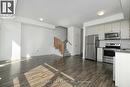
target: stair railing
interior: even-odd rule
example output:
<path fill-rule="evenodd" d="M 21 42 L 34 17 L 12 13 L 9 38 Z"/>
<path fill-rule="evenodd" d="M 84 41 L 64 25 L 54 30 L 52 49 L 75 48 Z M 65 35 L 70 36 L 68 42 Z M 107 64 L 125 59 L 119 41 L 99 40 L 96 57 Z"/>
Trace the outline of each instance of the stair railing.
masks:
<path fill-rule="evenodd" d="M 71 45 L 72 46 L 71 42 L 70 42 L 67 40 L 65 40 L 64 43 L 65 50 L 67 47 L 67 43 Z"/>

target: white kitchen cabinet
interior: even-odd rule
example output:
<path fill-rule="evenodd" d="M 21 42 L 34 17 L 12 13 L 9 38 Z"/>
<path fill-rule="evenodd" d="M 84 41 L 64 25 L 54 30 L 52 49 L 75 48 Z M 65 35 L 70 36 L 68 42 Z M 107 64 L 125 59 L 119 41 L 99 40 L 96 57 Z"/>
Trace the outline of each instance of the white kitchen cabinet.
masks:
<path fill-rule="evenodd" d="M 97 61 L 99 62 L 103 62 L 103 48 L 97 48 Z"/>
<path fill-rule="evenodd" d="M 125 21 L 121 21 L 109 23 L 100 25 L 93 26 L 86 28 L 86 35 L 91 35 L 98 34 L 99 35 L 99 39 L 101 40 L 105 39 L 104 38 L 105 33 L 120 33 L 121 35 L 121 39 L 126 39 L 130 38 L 130 22 L 127 20 L 123 20 Z"/>
<path fill-rule="evenodd" d="M 86 31 L 86 35 L 95 35 L 95 34 L 99 35 L 99 39 L 101 40 L 104 39 L 104 25 L 100 25 L 96 26 L 88 27 Z"/>
<path fill-rule="evenodd" d="M 89 35 L 93 34 L 93 30 L 92 29 L 88 27 L 87 29 L 86 27 L 86 36 Z"/>
<path fill-rule="evenodd" d="M 97 32 L 99 35 L 99 40 L 103 40 L 105 38 L 104 31 L 105 33 L 104 26 L 105 25 L 102 25 L 98 26 L 98 31 Z"/>
<path fill-rule="evenodd" d="M 119 32 L 119 34 L 121 29 L 120 26 L 120 22 L 112 22 L 114 23 L 105 24 L 105 33 L 106 33 Z"/>
<path fill-rule="evenodd" d="M 111 24 L 106 24 L 104 25 L 105 27 L 104 33 L 108 33 L 112 32 L 112 28 L 111 30 L 112 26 Z"/>
<path fill-rule="evenodd" d="M 129 70 L 130 62 L 130 52 L 126 51 L 127 52 L 116 52 L 115 60 L 114 64 L 115 62 L 115 86 L 120 87 L 130 87 L 130 68 Z"/>
<path fill-rule="evenodd" d="M 98 31 L 97 26 L 94 26 L 86 28 L 86 35 L 91 35 L 98 34 L 99 29 Z"/>
<path fill-rule="evenodd" d="M 120 33 L 121 31 L 121 29 L 120 24 L 121 26 L 120 22 L 115 22 L 111 24 L 111 32 L 113 32 Z"/>
<path fill-rule="evenodd" d="M 122 21 L 121 24 L 121 38 L 124 39 L 130 38 L 130 28 L 129 21 Z"/>
<path fill-rule="evenodd" d="M 92 35 L 93 34 L 93 30 L 89 28 L 87 28 L 86 31 L 86 35 Z"/>

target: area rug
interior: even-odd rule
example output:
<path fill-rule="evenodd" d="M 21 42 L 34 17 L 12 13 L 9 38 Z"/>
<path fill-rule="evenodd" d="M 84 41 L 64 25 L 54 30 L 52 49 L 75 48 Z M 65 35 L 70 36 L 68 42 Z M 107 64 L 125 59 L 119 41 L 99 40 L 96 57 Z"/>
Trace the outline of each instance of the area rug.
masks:
<path fill-rule="evenodd" d="M 55 73 L 52 72 L 48 69 L 41 65 L 33 69 L 28 72 L 27 72 L 24 74 L 31 87 L 42 87 L 46 85 L 51 79 L 53 76 L 54 78 Z"/>

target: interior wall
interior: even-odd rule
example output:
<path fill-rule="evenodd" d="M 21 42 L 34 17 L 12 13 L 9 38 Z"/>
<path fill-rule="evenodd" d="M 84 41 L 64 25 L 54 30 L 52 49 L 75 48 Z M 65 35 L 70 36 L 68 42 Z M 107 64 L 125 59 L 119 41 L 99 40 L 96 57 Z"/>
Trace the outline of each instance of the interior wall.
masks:
<path fill-rule="evenodd" d="M 21 57 L 38 56 L 42 55 L 55 54 L 61 56 L 59 50 L 55 49 L 53 45 L 54 36 L 56 36 L 62 40 L 63 41 L 64 41 L 66 37 L 66 33 L 65 30 L 61 29 L 54 29 L 46 28 L 42 26 L 33 25 L 20 23 L 21 22 L 16 22 L 13 20 L 3 20 L 1 21 L 0 22 L 0 61 L 5 60 L 16 59 L 20 59 Z"/>
<path fill-rule="evenodd" d="M 48 29 L 43 27 L 32 25 L 26 24 L 22 24 L 22 57 L 32 56 L 47 55 L 53 54 L 60 55 L 59 50 L 55 49 L 53 45 L 54 37 L 55 36 L 59 38 L 63 41 L 64 41 L 66 37 L 66 33 L 65 30 L 61 29 Z"/>
<path fill-rule="evenodd" d="M 79 28 L 74 28 L 74 37 L 73 35 L 74 39 L 74 44 L 73 42 L 74 50 L 73 48 L 74 52 L 73 55 L 77 55 L 81 54 L 81 29 Z"/>
<path fill-rule="evenodd" d="M 13 59 L 11 60 L 16 59 L 20 59 L 21 57 L 21 24 L 17 22 L 11 21 L 3 21 L 1 22 L 0 33 L 0 60 L 8 60 Z"/>
<path fill-rule="evenodd" d="M 74 34 L 73 36 L 74 32 L 73 34 L 74 30 L 73 27 L 69 27 L 67 33 L 68 31 L 68 37 L 67 35 L 68 41 L 72 44 L 71 46 L 68 42 L 67 47 L 67 48 L 71 55 L 73 54 L 73 42 L 74 44 L 73 38 Z"/>
<path fill-rule="evenodd" d="M 81 54 L 81 29 L 79 28 L 74 27 L 70 27 L 69 29 L 68 27 L 68 41 L 72 44 L 71 46 L 68 42 L 67 47 L 67 48 L 71 54 L 72 55 L 77 55 Z"/>
<path fill-rule="evenodd" d="M 52 30 L 46 29 L 42 27 L 31 25 L 26 24 L 22 24 L 22 57 L 31 56 L 46 55 L 51 54 L 51 48 L 53 47 L 52 42 L 53 44 L 53 39 Z"/>

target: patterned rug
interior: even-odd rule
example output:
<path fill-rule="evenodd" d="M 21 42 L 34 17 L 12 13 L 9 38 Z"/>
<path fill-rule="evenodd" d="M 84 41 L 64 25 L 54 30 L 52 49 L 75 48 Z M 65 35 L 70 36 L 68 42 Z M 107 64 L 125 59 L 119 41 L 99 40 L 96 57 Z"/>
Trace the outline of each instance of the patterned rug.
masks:
<path fill-rule="evenodd" d="M 54 72 L 53 72 L 49 69 L 41 65 L 25 73 L 24 74 L 25 78 L 28 82 L 30 87 L 73 87 L 72 84 L 69 83 L 63 78 L 59 75 L 58 75 Z M 21 85 L 19 81 L 19 78 L 18 77 L 13 80 L 14 87 L 21 87 Z M 24 82 L 23 83 L 24 85 Z"/>
<path fill-rule="evenodd" d="M 29 83 L 31 87 L 42 87 L 46 85 L 50 80 L 53 76 L 54 77 L 55 74 L 46 68 L 40 65 L 40 66 L 37 67 L 24 74 L 27 79 L 27 80 Z"/>

